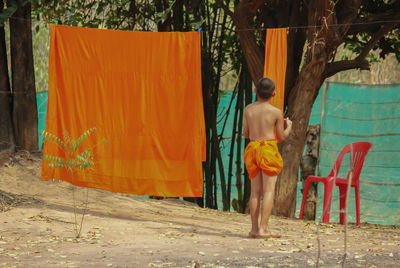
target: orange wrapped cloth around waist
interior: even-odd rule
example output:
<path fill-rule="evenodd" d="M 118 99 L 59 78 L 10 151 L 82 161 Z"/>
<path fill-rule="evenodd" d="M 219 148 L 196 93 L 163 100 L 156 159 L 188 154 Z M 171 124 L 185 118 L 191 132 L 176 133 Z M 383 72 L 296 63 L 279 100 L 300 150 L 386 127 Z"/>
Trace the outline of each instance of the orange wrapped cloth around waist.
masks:
<path fill-rule="evenodd" d="M 247 146 L 245 150 L 244 156 L 244 160 L 250 179 L 254 178 L 258 174 L 260 170 L 268 176 L 274 176 L 278 175 L 281 171 L 283 167 L 283 161 L 278 149 L 276 140 L 271 140 L 263 141 L 251 141 Z"/>

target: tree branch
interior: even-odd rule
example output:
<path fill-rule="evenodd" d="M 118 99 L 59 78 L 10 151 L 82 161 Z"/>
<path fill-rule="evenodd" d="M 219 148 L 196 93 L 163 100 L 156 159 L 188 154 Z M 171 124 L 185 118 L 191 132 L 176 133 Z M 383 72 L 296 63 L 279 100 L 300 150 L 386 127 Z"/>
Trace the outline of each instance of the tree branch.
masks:
<path fill-rule="evenodd" d="M 295 0 L 291 8 L 289 21 L 289 33 L 287 39 L 287 65 L 285 85 L 285 100 L 284 107 L 286 108 L 288 100 L 288 96 L 290 95 L 294 85 L 299 72 L 299 67 L 301 62 L 303 51 L 304 46 L 306 38 L 306 30 L 303 28 L 290 28 L 292 26 L 303 26 L 304 24 L 303 18 L 308 16 L 307 11 L 302 0 Z"/>
<path fill-rule="evenodd" d="M 361 59 L 361 60 L 354 59 L 352 60 L 344 60 L 331 63 L 328 63 L 325 70 L 323 75 L 323 79 L 325 79 L 336 74 L 336 73 L 347 70 L 354 69 L 358 68 L 362 70 L 370 70 L 370 66 L 368 62 L 365 60 Z"/>
<path fill-rule="evenodd" d="M 338 2 L 337 7 L 336 18 L 337 16 L 337 22 L 340 24 L 345 24 L 338 29 L 340 33 L 341 36 L 345 35 L 349 29 L 351 21 L 352 22 L 353 22 L 357 15 L 361 4 L 361 0 L 353 0 L 349 1 L 342 1 Z"/>
<path fill-rule="evenodd" d="M 264 64 L 264 60 L 263 49 L 258 46 L 256 37 L 254 31 L 250 31 L 253 27 L 253 20 L 258 8 L 265 2 L 262 0 L 254 0 L 252 1 L 240 1 L 238 5 L 236 5 L 235 10 L 233 15 L 233 19 L 240 41 L 243 52 L 244 53 L 253 82 L 255 83 L 263 76 Z"/>
<path fill-rule="evenodd" d="M 377 44 L 379 40 L 383 37 L 394 28 L 399 25 L 400 25 L 400 22 L 392 22 L 394 23 L 389 23 L 382 26 L 380 30 L 375 33 L 367 43 L 364 48 L 363 50 L 357 58 L 360 59 L 364 59 L 368 54 L 373 47 Z"/>
<path fill-rule="evenodd" d="M 372 14 L 367 17 L 359 18 L 352 23 L 354 25 L 350 25 L 347 35 L 354 35 L 359 33 L 373 30 L 380 26 L 381 23 L 385 21 L 390 21 L 397 20 L 399 19 L 398 12 L 399 14 L 399 9 L 390 9 L 388 11 L 376 14 Z"/>
<path fill-rule="evenodd" d="M 400 22 L 395 22 L 393 23 L 389 23 L 382 26 L 380 30 L 375 33 L 365 45 L 363 49 L 359 55 L 355 59 L 351 60 L 345 60 L 336 62 L 328 63 L 324 72 L 323 77 L 325 79 L 341 71 L 348 70 L 356 68 L 359 68 L 363 70 L 369 70 L 370 68 L 369 63 L 364 59 L 368 54 L 379 41 L 383 37 L 394 28 L 400 24 Z"/>

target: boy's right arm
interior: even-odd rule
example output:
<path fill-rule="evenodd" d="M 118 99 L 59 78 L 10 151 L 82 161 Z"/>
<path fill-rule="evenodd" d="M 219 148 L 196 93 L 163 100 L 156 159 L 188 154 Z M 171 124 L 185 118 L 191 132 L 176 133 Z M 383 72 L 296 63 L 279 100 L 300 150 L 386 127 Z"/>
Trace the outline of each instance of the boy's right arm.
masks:
<path fill-rule="evenodd" d="M 287 137 L 285 137 L 286 139 L 289 135 L 292 129 L 292 121 L 288 118 L 285 119 L 286 127 L 284 131 L 284 135 Z"/>
<path fill-rule="evenodd" d="M 285 119 L 286 123 L 286 127 L 284 130 L 284 122 L 282 114 L 280 110 L 277 110 L 277 118 L 275 128 L 276 126 L 276 130 L 278 141 L 282 141 L 286 139 L 289 135 L 291 131 L 292 127 L 292 121 L 288 119 L 289 118 Z"/>

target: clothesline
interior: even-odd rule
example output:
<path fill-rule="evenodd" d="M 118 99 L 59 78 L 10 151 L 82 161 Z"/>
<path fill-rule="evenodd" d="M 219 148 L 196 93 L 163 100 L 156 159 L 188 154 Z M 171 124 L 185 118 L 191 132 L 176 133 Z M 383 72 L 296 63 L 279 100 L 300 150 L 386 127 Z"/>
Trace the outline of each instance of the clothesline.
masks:
<path fill-rule="evenodd" d="M 370 22 L 358 23 L 338 24 L 331 24 L 317 25 L 311 26 L 313 25 L 301 26 L 292 26 L 282 27 L 280 28 L 296 29 L 315 28 L 319 28 L 323 26 L 334 27 L 347 26 L 364 25 L 381 24 L 399 22 L 400 24 L 400 20 L 390 20 L 386 21 L 380 21 Z M 271 28 L 263 27 L 265 28 L 256 28 L 250 29 L 252 28 L 244 29 L 238 29 L 235 31 L 241 31 L 260 30 L 266 30 Z"/>
<path fill-rule="evenodd" d="M 392 23 L 396 23 L 396 22 L 400 23 L 400 20 L 380 20 L 382 21 L 364 22 L 347 23 L 339 24 L 330 24 L 314 25 L 292 26 L 271 27 L 269 28 L 268 27 L 254 28 L 236 29 L 235 31 L 255 31 L 271 29 L 272 28 L 288 28 L 288 30 L 293 29 L 302 29 L 315 28 L 319 28 L 324 26 L 333 27 L 349 26 L 366 25 L 381 24 Z M 8 18 L 10 19 L 30 21 L 28 19 L 12 17 Z M 49 23 L 48 21 L 35 19 L 31 19 L 31 21 L 42 22 Z M 203 32 L 211 32 L 211 30 L 208 30 L 202 29 Z M 55 22 L 57 21 L 56 19 Z"/>

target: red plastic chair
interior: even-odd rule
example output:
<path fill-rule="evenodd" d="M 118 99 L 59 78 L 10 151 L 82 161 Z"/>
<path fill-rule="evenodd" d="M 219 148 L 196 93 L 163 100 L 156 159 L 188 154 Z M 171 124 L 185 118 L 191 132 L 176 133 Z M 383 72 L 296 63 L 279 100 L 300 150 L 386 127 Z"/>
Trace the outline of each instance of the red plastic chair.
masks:
<path fill-rule="evenodd" d="M 357 226 L 360 225 L 360 201 L 359 178 L 361 172 L 365 157 L 372 146 L 372 144 L 368 142 L 357 142 L 346 145 L 340 153 L 331 171 L 327 177 L 309 176 L 307 177 L 305 185 L 299 218 L 302 219 L 303 217 L 304 208 L 310 183 L 315 181 L 324 183 L 324 199 L 322 221 L 324 223 L 329 223 L 331 204 L 332 194 L 334 186 L 334 182 L 339 187 L 340 197 L 340 223 L 345 224 L 345 214 L 346 194 L 348 185 L 348 181 L 351 170 L 353 171 L 351 186 L 355 188 L 356 210 L 356 216 Z M 351 165 L 346 179 L 338 178 L 337 175 L 339 172 L 343 158 L 347 153 L 351 153 Z"/>

